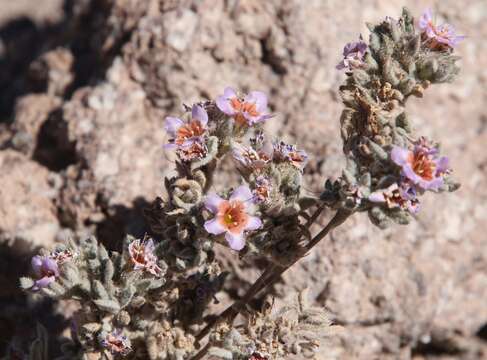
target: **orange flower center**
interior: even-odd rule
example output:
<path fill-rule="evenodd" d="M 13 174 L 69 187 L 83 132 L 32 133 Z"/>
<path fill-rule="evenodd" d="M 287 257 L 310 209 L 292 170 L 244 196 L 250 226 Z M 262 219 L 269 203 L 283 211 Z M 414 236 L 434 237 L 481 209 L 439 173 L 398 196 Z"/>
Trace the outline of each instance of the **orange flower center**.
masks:
<path fill-rule="evenodd" d="M 299 153 L 295 152 L 290 152 L 289 155 L 289 159 L 290 157 L 291 161 L 300 163 L 300 162 L 304 161 L 304 158 Z"/>
<path fill-rule="evenodd" d="M 51 277 L 55 276 L 55 273 L 54 272 L 50 270 L 45 268 L 41 268 L 41 276 L 44 277 Z"/>
<path fill-rule="evenodd" d="M 242 101 L 237 98 L 232 98 L 230 101 L 231 106 L 235 109 L 234 110 L 238 111 L 238 113 L 235 117 L 236 122 L 241 125 L 245 124 L 246 120 L 243 114 L 244 113 L 246 113 L 253 117 L 259 116 L 259 113 L 256 108 L 256 104 L 254 103 L 250 103 Z"/>
<path fill-rule="evenodd" d="M 205 130 L 200 121 L 199 120 L 195 120 L 193 119 L 187 124 L 180 127 L 177 132 L 177 136 L 175 142 L 178 146 L 179 145 L 183 144 L 186 140 L 191 138 L 200 136 L 204 134 Z"/>
<path fill-rule="evenodd" d="M 131 258 L 133 262 L 137 264 L 141 264 L 145 265 L 146 264 L 145 251 L 145 246 L 141 244 L 139 245 L 135 245 L 133 248 L 133 252 Z"/>
<path fill-rule="evenodd" d="M 220 222 L 223 226 L 232 232 L 238 233 L 242 231 L 248 220 L 248 216 L 245 211 L 245 207 L 242 201 L 224 201 L 220 206 L 219 210 L 219 214 Z"/>
<path fill-rule="evenodd" d="M 269 188 L 266 186 L 262 186 L 264 185 L 256 187 L 254 191 L 260 198 L 265 200 L 269 198 L 270 197 Z"/>
<path fill-rule="evenodd" d="M 414 154 L 410 154 L 408 160 L 411 165 L 414 172 L 421 177 L 426 180 L 433 180 L 434 176 L 436 165 L 429 159 L 427 155 L 421 152 L 419 152 Z"/>

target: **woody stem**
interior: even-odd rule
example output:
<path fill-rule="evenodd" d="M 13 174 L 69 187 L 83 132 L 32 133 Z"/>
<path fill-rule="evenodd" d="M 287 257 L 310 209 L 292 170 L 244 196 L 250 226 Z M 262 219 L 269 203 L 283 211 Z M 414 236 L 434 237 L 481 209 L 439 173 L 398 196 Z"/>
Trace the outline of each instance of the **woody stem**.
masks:
<path fill-rule="evenodd" d="M 261 291 L 277 282 L 283 273 L 298 261 L 302 257 L 298 257 L 289 264 L 285 266 L 270 264 L 264 272 L 247 291 L 241 300 L 235 302 L 211 322 L 197 335 L 196 339 L 199 341 L 206 336 L 215 325 L 222 320 L 233 321 L 243 308 L 245 304 Z M 305 253 L 307 253 L 331 231 L 345 222 L 345 221 L 352 213 L 346 210 L 338 210 L 332 219 L 328 223 L 305 247 Z M 306 224 L 307 227 L 318 218 L 324 207 L 320 207 Z M 208 350 L 208 346 L 205 346 L 192 360 L 200 359 Z"/>

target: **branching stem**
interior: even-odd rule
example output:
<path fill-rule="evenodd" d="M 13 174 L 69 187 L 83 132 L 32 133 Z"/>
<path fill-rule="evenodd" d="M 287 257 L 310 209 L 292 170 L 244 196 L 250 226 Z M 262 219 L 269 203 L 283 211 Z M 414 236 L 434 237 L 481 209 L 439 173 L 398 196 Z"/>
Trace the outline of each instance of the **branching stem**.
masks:
<path fill-rule="evenodd" d="M 254 283 L 240 300 L 236 301 L 207 325 L 196 337 L 197 341 L 202 340 L 218 322 L 225 320 L 232 322 L 248 302 L 261 291 L 267 287 L 272 285 L 278 281 L 283 273 L 297 262 L 302 257 L 298 257 L 287 266 L 279 266 L 271 263 L 264 272 Z M 312 239 L 308 243 L 305 248 L 307 253 L 331 231 L 345 222 L 345 221 L 352 213 L 346 210 L 340 209 L 322 230 Z M 319 216 L 324 208 L 320 206 L 306 224 L 308 228 Z M 197 360 L 202 358 L 209 349 L 208 343 L 192 360 Z"/>

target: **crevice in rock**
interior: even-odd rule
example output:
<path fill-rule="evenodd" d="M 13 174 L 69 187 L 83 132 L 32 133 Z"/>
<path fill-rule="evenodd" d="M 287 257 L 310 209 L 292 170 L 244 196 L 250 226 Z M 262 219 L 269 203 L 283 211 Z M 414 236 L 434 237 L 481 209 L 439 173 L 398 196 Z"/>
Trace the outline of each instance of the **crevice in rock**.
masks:
<path fill-rule="evenodd" d="M 46 121 L 44 122 L 39 131 L 35 149 L 33 155 L 33 159 L 49 169 L 49 170 L 57 172 L 67 168 L 70 165 L 75 164 L 78 160 L 75 148 L 75 143 L 68 140 L 68 125 L 63 118 L 63 112 L 61 108 L 58 108 L 50 113 Z"/>
<path fill-rule="evenodd" d="M 13 20 L 0 28 L 0 37 L 3 43 L 3 49 L 0 55 L 0 86 L 2 90 L 2 96 L 0 100 L 0 121 L 11 121 L 17 98 L 29 93 L 41 93 L 46 91 L 47 87 L 46 79 L 42 77 L 38 78 L 31 68 L 31 64 L 42 55 L 54 49 L 61 47 L 68 49 L 72 53 L 74 61 L 72 65 L 73 81 L 64 89 L 63 98 L 68 100 L 77 89 L 103 77 L 124 44 L 130 39 L 131 29 L 109 23 L 112 7 L 116 6 L 116 2 L 109 0 L 65 0 L 63 6 L 64 16 L 61 21 L 43 26 L 36 25 L 32 20 L 24 17 Z"/>
<path fill-rule="evenodd" d="M 260 40 L 261 47 L 262 51 L 262 57 L 261 59 L 262 63 L 268 65 L 272 70 L 276 74 L 281 76 L 287 74 L 287 70 L 280 59 L 276 55 L 267 45 L 267 38 L 265 38 Z"/>
<path fill-rule="evenodd" d="M 122 205 L 118 205 L 107 207 L 103 205 L 103 201 L 99 201 L 103 212 L 105 215 L 105 219 L 96 225 L 96 236 L 109 250 L 116 251 L 121 251 L 124 239 L 127 235 L 131 235 L 137 238 L 142 238 L 144 234 L 149 232 L 149 228 L 146 224 L 142 210 L 150 205 L 148 201 L 141 197 L 137 197 L 133 202 L 131 207 L 127 207 Z"/>
<path fill-rule="evenodd" d="M 412 356 L 434 356 L 449 355 L 453 356 L 460 355 L 464 352 L 460 349 L 459 349 L 456 343 L 450 339 L 447 338 L 443 339 L 436 338 L 432 338 L 430 342 L 419 342 L 412 350 Z"/>
<path fill-rule="evenodd" d="M 487 342 L 487 322 L 482 326 L 481 326 L 477 332 L 476 331 L 476 336 L 483 341 Z"/>

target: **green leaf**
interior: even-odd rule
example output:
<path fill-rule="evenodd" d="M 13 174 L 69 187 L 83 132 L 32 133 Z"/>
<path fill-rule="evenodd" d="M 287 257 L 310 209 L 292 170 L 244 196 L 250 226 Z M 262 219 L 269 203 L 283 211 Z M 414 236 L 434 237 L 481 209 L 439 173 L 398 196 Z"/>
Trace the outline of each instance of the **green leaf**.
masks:
<path fill-rule="evenodd" d="M 117 301 L 113 300 L 98 299 L 93 301 L 98 308 L 102 311 L 108 312 L 114 314 L 118 313 L 120 309 L 120 305 Z"/>

